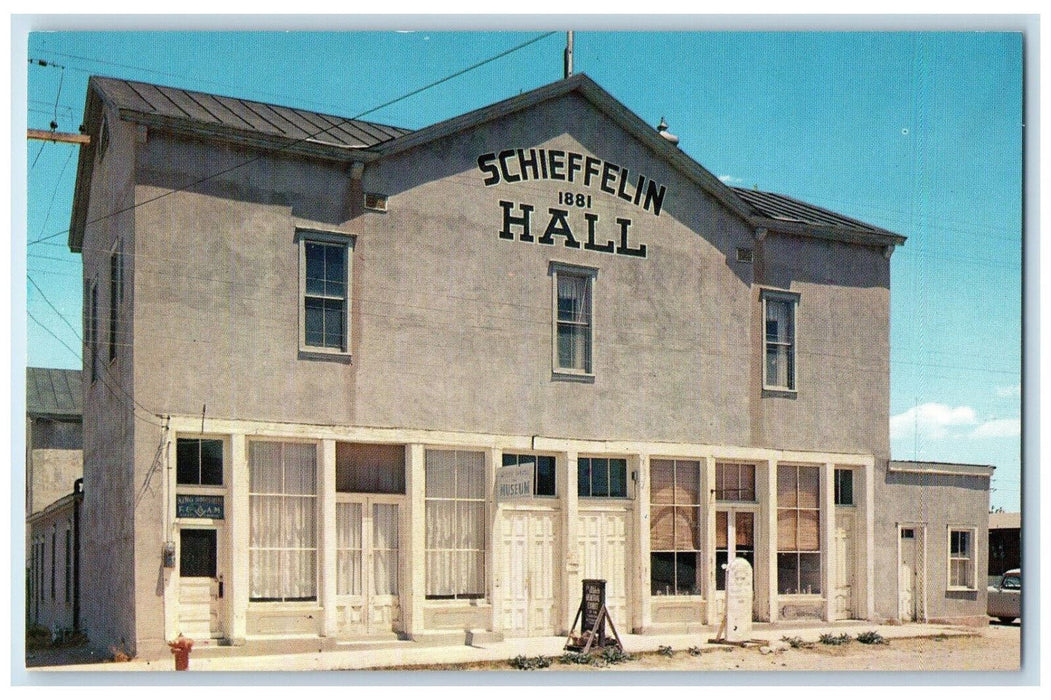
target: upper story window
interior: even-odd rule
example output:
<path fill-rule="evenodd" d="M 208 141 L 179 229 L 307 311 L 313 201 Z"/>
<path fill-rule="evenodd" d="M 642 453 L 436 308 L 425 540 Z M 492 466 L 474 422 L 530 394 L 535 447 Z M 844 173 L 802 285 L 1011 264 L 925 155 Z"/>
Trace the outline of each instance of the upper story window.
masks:
<path fill-rule="evenodd" d="M 176 446 L 176 468 L 177 484 L 182 485 L 222 486 L 223 481 L 223 440 L 215 439 L 178 438 Z"/>
<path fill-rule="evenodd" d="M 300 269 L 300 289 L 301 293 L 300 316 L 300 349 L 316 352 L 344 354 L 349 353 L 350 253 L 353 247 L 353 238 L 343 235 L 312 231 L 299 230 L 299 237 L 301 254 Z"/>
<path fill-rule="evenodd" d="M 597 270 L 558 264 L 552 264 L 552 274 L 554 281 L 554 331 L 555 343 L 553 355 L 553 368 L 556 373 L 587 376 L 592 374 L 593 318 L 593 288 Z"/>
<path fill-rule="evenodd" d="M 799 297 L 794 294 L 764 291 L 762 296 L 764 324 L 764 389 L 787 391 L 797 390 L 796 377 L 796 313 Z"/>
<path fill-rule="evenodd" d="M 622 458 L 610 458 L 578 457 L 578 497 L 587 498 L 627 498 L 627 477 L 626 460 Z"/>

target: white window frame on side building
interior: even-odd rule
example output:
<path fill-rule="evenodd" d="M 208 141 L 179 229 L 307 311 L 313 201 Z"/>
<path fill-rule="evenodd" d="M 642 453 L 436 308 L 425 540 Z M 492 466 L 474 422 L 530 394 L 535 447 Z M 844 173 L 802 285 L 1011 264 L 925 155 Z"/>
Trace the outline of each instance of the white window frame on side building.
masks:
<path fill-rule="evenodd" d="M 552 367 L 553 375 L 564 378 L 589 380 L 594 378 L 594 301 L 595 283 L 598 273 L 597 268 L 592 268 L 556 262 L 550 262 L 550 274 L 552 278 Z M 581 279 L 585 286 L 584 310 L 571 314 L 560 309 L 560 296 L 559 291 L 560 279 Z M 560 354 L 560 331 L 568 332 L 574 329 L 583 329 L 585 345 L 582 351 L 584 357 L 574 357 L 571 361 L 563 364 Z"/>
<path fill-rule="evenodd" d="M 955 526 L 949 525 L 947 529 L 947 570 L 947 590 L 970 591 L 976 590 L 977 540 L 977 527 Z M 953 555 L 953 537 L 954 533 L 967 533 L 969 538 L 969 550 L 966 556 Z M 967 581 L 963 584 L 954 583 L 953 572 L 953 562 L 967 562 Z"/>
<path fill-rule="evenodd" d="M 768 391 L 790 393 L 795 394 L 798 390 L 798 318 L 799 294 L 774 290 L 761 290 L 762 306 L 762 344 L 763 390 Z M 767 327 L 771 303 L 786 304 L 789 311 L 787 338 L 771 340 Z M 784 382 L 779 382 L 776 377 L 771 377 L 769 358 L 771 351 L 784 347 L 785 353 L 783 361 L 787 363 Z"/>
<path fill-rule="evenodd" d="M 351 356 L 350 316 L 353 250 L 355 242 L 354 236 L 345 233 L 303 228 L 296 228 L 296 241 L 299 252 L 299 297 L 298 306 L 299 328 L 299 349 L 301 353 L 347 357 Z M 342 250 L 343 275 L 341 280 L 335 282 L 342 287 L 342 294 L 338 294 L 338 287 L 331 291 L 327 289 L 319 293 L 315 290 L 308 290 L 307 257 L 307 248 L 313 245 L 335 248 Z M 307 303 L 310 298 L 324 302 L 341 301 L 343 305 L 341 316 L 342 329 L 340 334 L 338 346 L 327 344 L 325 337 L 318 345 L 307 338 Z"/>

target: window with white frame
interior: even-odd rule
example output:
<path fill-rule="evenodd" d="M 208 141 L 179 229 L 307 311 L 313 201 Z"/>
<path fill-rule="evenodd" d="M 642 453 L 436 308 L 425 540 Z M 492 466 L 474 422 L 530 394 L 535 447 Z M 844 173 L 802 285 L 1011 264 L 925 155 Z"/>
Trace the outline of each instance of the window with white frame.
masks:
<path fill-rule="evenodd" d="M 949 588 L 973 590 L 975 586 L 975 536 L 976 530 L 972 528 L 950 528 L 948 545 L 949 549 L 948 564 L 949 568 L 948 575 Z"/>
<path fill-rule="evenodd" d="M 618 458 L 578 457 L 577 463 L 578 469 L 578 497 L 585 498 L 627 498 L 627 466 L 626 459 Z"/>
<path fill-rule="evenodd" d="M 219 439 L 177 438 L 176 445 L 176 465 L 177 485 L 221 486 L 223 482 L 223 441 Z"/>
<path fill-rule="evenodd" d="M 300 349 L 326 353 L 349 353 L 349 301 L 351 252 L 353 247 L 353 239 L 349 236 L 304 230 L 298 232 L 300 247 L 301 293 L 300 316 Z"/>
<path fill-rule="evenodd" d="M 820 516 L 819 496 L 820 468 L 815 466 L 779 465 L 777 470 L 778 570 L 778 594 L 821 594 Z"/>
<path fill-rule="evenodd" d="M 426 584 L 425 593 L 427 599 L 474 599 L 485 598 L 485 461 L 483 452 L 448 450 L 427 450 L 425 457 Z"/>
<path fill-rule="evenodd" d="M 593 284 L 597 271 L 589 268 L 579 268 L 563 265 L 552 265 L 554 283 L 554 370 L 559 373 L 590 375 L 592 371 L 593 322 Z"/>
<path fill-rule="evenodd" d="M 650 464 L 650 505 L 651 595 L 697 595 L 701 593 L 700 542 L 700 464 L 696 461 L 651 459 Z"/>
<path fill-rule="evenodd" d="M 250 526 L 249 549 L 250 601 L 296 601 L 315 600 L 317 595 L 317 452 L 315 444 L 252 441 L 249 450 L 249 514 Z"/>
<path fill-rule="evenodd" d="M 764 355 L 764 388 L 773 390 L 796 391 L 796 309 L 798 302 L 798 295 L 778 292 L 764 291 L 762 296 L 764 323 L 763 347 Z"/>
<path fill-rule="evenodd" d="M 556 465 L 555 458 L 551 456 L 504 453 L 502 457 L 502 466 L 506 467 L 513 466 L 532 466 L 534 473 L 534 496 L 547 496 L 552 497 L 556 495 Z"/>

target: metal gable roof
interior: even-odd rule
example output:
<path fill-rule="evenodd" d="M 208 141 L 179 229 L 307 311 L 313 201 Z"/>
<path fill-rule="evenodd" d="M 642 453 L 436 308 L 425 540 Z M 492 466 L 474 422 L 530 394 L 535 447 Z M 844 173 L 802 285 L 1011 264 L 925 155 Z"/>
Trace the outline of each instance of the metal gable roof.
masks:
<path fill-rule="evenodd" d="M 816 226 L 842 228 L 874 234 L 888 234 L 886 230 L 814 205 L 780 194 L 742 188 L 733 188 L 735 194 L 749 204 L 758 216 L 784 221 Z"/>
<path fill-rule="evenodd" d="M 283 106 L 121 79 L 93 76 L 91 80 L 104 98 L 119 110 L 199 127 L 247 132 L 346 148 L 368 148 L 411 132 L 406 129 Z"/>
<path fill-rule="evenodd" d="M 26 383 L 26 412 L 30 415 L 69 416 L 82 416 L 82 400 L 81 371 L 49 368 L 32 368 L 27 368 Z"/>

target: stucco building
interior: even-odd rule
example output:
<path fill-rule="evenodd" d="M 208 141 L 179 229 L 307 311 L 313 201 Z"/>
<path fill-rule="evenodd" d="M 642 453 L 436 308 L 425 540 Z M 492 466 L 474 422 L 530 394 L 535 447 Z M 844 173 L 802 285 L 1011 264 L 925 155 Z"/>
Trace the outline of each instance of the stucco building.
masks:
<path fill-rule="evenodd" d="M 92 143 L 81 152 L 69 244 L 83 255 L 85 295 L 85 569 L 111 584 L 105 596 L 85 595 L 84 620 L 92 639 L 153 655 L 180 632 L 199 640 L 409 638 L 460 643 L 470 636 L 556 635 L 567 632 L 579 604 L 581 578 L 605 578 L 610 614 L 624 631 L 697 630 L 719 623 L 725 596 L 721 564 L 739 555 L 755 566 L 755 619 L 897 618 L 901 611 L 896 557 L 926 483 L 889 470 L 889 285 L 892 253 L 904 237 L 786 196 L 728 187 L 584 75 L 578 75 L 417 131 L 231 98 L 108 78 L 91 78 L 84 118 Z M 953 557 L 949 579 L 928 577 L 925 606 L 910 616 L 973 618 L 985 605 L 974 572 L 984 571 L 988 468 L 930 492 L 941 506 L 927 511 L 925 546 Z"/>
<path fill-rule="evenodd" d="M 82 467 L 82 387 L 80 371 L 49 368 L 26 368 L 26 475 L 25 494 L 26 536 L 26 622 L 30 625 L 40 625 L 54 631 L 75 629 L 78 625 L 77 546 Z"/>

